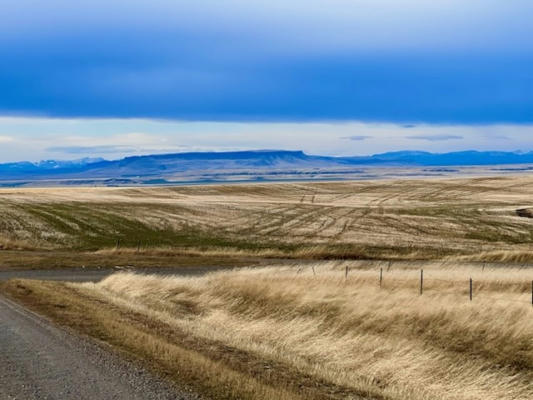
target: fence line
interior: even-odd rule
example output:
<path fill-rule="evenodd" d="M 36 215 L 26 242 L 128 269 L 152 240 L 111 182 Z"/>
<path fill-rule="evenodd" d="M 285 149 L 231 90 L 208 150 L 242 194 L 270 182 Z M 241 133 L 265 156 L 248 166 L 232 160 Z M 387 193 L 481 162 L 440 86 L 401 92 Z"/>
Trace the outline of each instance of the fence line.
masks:
<path fill-rule="evenodd" d="M 531 304 L 533 307 L 533 279 L 531 282 L 531 302 L 527 301 L 508 299 L 495 297 L 487 294 L 483 293 L 482 297 L 497 301 L 504 301 L 523 304 Z M 422 296 L 424 292 L 424 285 L 426 281 L 424 274 L 424 270 L 422 269 L 420 270 L 419 293 Z M 473 301 L 474 293 L 474 281 L 471 277 L 467 282 L 468 284 L 468 289 L 469 297 L 470 301 Z M 429 281 L 436 281 L 456 284 L 461 282 L 459 280 L 454 280 L 438 278 L 429 278 Z M 383 269 L 384 268 L 380 267 L 379 274 L 379 287 L 383 288 L 385 282 L 383 273 Z M 399 278 L 392 278 L 392 282 L 407 282 L 412 283 L 417 282 L 413 279 Z M 348 265 L 345 268 L 345 279 L 347 279 L 349 270 Z"/>
<path fill-rule="evenodd" d="M 419 286 L 419 294 L 423 295 L 425 287 L 426 282 L 436 281 L 457 284 L 462 281 L 455 279 L 456 280 L 437 278 L 432 277 L 428 279 L 424 276 L 424 270 L 420 269 Z M 527 301 L 508 299 L 497 297 L 482 292 L 482 298 L 488 298 L 497 301 L 504 301 L 523 304 L 531 304 L 533 307 L 533 279 L 531 282 L 531 301 Z M 468 293 L 470 301 L 473 301 L 474 297 L 474 280 L 470 277 L 467 282 L 468 284 Z M 379 287 L 383 288 L 386 281 L 383 274 L 384 270 L 381 266 L 379 272 Z M 396 278 L 392 278 L 392 282 L 414 283 L 417 281 L 413 278 L 411 279 L 405 278 Z M 348 278 L 350 268 L 345 265 L 344 275 L 346 281 Z M 313 264 L 311 268 L 314 276 L 317 276 L 315 267 Z M 303 267 L 299 267 L 296 273 L 298 274 L 303 271 Z M 509 284 L 521 284 L 518 282 L 513 282 Z M 481 281 L 487 284 L 487 281 L 483 280 Z M 390 265 L 387 269 L 387 272 L 390 268 Z M 522 295 L 526 295 L 525 291 Z M 435 290 L 434 288 L 429 290 Z"/>

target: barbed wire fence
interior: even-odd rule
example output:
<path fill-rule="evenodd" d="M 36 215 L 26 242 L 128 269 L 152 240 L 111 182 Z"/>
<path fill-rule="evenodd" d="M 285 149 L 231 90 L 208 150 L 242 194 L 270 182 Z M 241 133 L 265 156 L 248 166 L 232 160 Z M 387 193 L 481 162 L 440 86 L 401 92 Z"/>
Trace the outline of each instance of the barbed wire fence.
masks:
<path fill-rule="evenodd" d="M 422 296 L 426 287 L 426 283 L 433 281 L 449 283 L 455 285 L 460 284 L 462 281 L 455 279 L 456 280 L 432 277 L 424 276 L 424 269 L 419 269 L 419 277 L 415 279 L 401 278 L 396 277 L 392 278 L 392 282 L 415 283 L 418 279 L 419 285 L 419 295 Z M 525 304 L 530 304 L 533 308 L 533 281 L 532 279 L 530 288 L 531 296 L 531 300 L 519 300 L 511 299 L 501 296 L 496 296 L 483 292 L 482 296 L 485 300 L 487 298 L 496 301 L 501 301 Z M 474 301 L 475 289 L 475 280 L 471 277 L 467 280 L 465 280 L 465 286 L 468 290 L 468 296 L 470 302 Z M 384 268 L 380 266 L 379 271 L 379 287 L 384 288 L 385 281 Z M 344 274 L 345 279 L 348 279 L 350 268 L 345 265 Z M 392 263 L 389 260 L 386 272 L 390 271 Z M 312 266 L 313 275 L 316 275 L 315 267 Z M 482 267 L 482 271 L 485 271 L 485 262 Z M 297 272 L 301 272 L 300 268 Z"/>

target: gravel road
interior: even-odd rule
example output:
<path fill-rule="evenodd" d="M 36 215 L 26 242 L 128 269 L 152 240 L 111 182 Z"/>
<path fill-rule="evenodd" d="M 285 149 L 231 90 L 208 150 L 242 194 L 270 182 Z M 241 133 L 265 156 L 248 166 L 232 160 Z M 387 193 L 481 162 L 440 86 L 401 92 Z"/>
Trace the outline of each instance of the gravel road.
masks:
<path fill-rule="evenodd" d="M 181 392 L 164 381 L 132 363 L 122 359 L 89 339 L 85 339 L 53 325 L 43 318 L 0 295 L 0 400 L 105 400 L 200 399 L 196 395 L 186 392 Z M 16 277 L 78 281 L 97 280 L 115 271 L 111 270 L 92 270 L 88 271 L 57 270 L 53 271 L 0 271 L 0 281 Z M 202 268 L 191 268 L 176 270 L 152 270 L 148 272 L 166 274 L 200 274 L 212 269 Z"/>
<path fill-rule="evenodd" d="M 187 276 L 202 275 L 211 272 L 232 269 L 227 267 L 207 266 L 209 267 L 180 267 L 176 268 L 168 267 L 138 268 L 117 267 L 115 268 L 68 268 L 44 270 L 6 269 L 0 269 L 0 281 L 17 278 L 47 280 L 53 280 L 75 282 L 81 282 L 98 281 L 114 273 L 128 271 L 146 274 L 169 275 L 176 275 Z"/>

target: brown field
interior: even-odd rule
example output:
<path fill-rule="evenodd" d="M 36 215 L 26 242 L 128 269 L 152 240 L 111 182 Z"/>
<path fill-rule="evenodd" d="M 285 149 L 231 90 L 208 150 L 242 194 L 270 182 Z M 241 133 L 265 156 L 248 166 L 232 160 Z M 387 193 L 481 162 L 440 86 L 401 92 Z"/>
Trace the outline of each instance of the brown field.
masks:
<path fill-rule="evenodd" d="M 342 182 L 330 183 L 297 183 L 144 188 L 79 188 L 5 189 L 0 191 L 0 248 L 16 251 L 44 251 L 85 252 L 89 258 L 101 255 L 134 263 L 146 257 L 159 257 L 164 260 L 170 257 L 243 257 L 247 256 L 307 259 L 454 259 L 514 262 L 532 261 L 533 222 L 529 208 L 533 208 L 533 176 L 487 178 Z"/>
<path fill-rule="evenodd" d="M 0 191 L 0 268 L 47 268 L 69 266 L 170 266 L 188 265 L 251 266 L 255 267 L 188 278 L 116 274 L 96 284 L 14 280 L 0 284 L 0 291 L 61 324 L 102 341 L 184 386 L 213 399 L 302 399 L 524 400 L 533 398 L 533 325 L 531 300 L 533 273 L 533 176 L 486 178 L 232 185 L 144 188 L 80 188 L 6 189 Z M 420 268 L 424 268 L 424 291 L 420 294 Z M 473 278 L 473 301 L 469 299 L 469 278 Z M 379 270 L 383 268 L 383 282 L 379 285 Z"/>
<path fill-rule="evenodd" d="M 329 262 L 312 265 L 239 270 L 213 273 L 203 277 L 161 277 L 119 273 L 96 284 L 43 283 L 35 281 L 12 281 L 4 288 L 13 296 L 62 323 L 112 344 L 176 380 L 214 399 L 436 399 L 531 399 L 533 395 L 533 327 L 531 293 L 533 270 L 426 266 L 424 292 L 419 295 L 419 270 L 407 267 L 385 270 L 381 289 L 378 269 L 366 267 L 364 263 Z M 469 277 L 474 281 L 474 301 L 469 300 Z"/>

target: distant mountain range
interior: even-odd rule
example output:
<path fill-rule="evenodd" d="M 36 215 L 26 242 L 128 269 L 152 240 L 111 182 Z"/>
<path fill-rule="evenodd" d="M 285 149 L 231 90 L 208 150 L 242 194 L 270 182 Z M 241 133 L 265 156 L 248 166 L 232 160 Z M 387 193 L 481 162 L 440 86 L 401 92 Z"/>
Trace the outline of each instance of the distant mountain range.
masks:
<path fill-rule="evenodd" d="M 207 172 L 240 171 L 244 173 L 252 171 L 278 171 L 318 169 L 323 170 L 356 167 L 391 167 L 482 166 L 513 164 L 533 164 L 533 152 L 524 153 L 506 152 L 489 152 L 469 151 L 446 153 L 434 153 L 415 151 L 390 152 L 370 156 L 336 157 L 308 155 L 301 151 L 258 150 L 258 151 L 220 152 L 204 152 L 150 155 L 128 157 L 118 160 L 109 161 L 98 158 L 89 158 L 73 161 L 63 161 L 49 160 L 36 163 L 22 162 L 0 164 L 0 181 L 82 179 L 109 179 L 152 178 L 187 175 L 200 171 Z"/>

